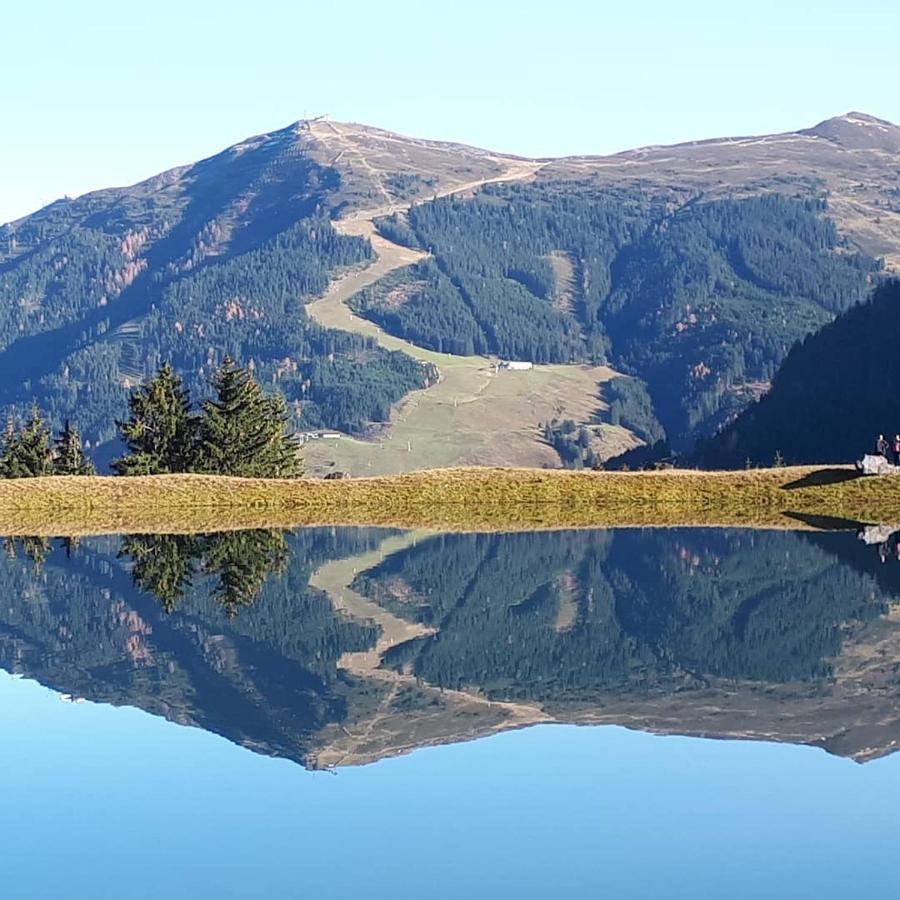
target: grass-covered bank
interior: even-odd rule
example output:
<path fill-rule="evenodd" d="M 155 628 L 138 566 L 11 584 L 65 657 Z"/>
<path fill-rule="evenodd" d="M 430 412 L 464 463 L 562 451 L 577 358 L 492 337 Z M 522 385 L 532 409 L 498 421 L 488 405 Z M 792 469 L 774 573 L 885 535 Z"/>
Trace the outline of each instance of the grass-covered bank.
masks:
<path fill-rule="evenodd" d="M 802 467 L 728 472 L 674 471 L 619 473 L 516 469 L 450 469 L 390 477 L 331 481 L 246 479 L 198 475 L 49 477 L 0 481 L 0 534 L 78 534 L 120 531 L 200 531 L 242 527 L 286 527 L 319 524 L 385 525 L 453 530 L 503 530 L 630 525 L 789 525 L 789 512 L 870 522 L 900 522 L 900 478 L 859 478 L 851 468 Z"/>

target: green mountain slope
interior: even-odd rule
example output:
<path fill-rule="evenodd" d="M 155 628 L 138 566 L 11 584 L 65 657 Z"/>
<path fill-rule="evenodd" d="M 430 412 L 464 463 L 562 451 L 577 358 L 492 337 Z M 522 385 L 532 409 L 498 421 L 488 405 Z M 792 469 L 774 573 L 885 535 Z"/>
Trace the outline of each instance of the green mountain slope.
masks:
<path fill-rule="evenodd" d="M 372 253 L 365 240 L 335 234 L 324 204 L 341 183 L 337 172 L 308 159 L 284 132 L 245 144 L 187 169 L 176 170 L 133 188 L 103 192 L 56 204 L 6 228 L 0 244 L 0 402 L 21 405 L 35 398 L 56 420 L 76 414 L 85 437 L 95 446 L 110 441 L 128 389 L 167 359 L 187 374 L 192 387 L 201 390 L 208 370 L 229 353 L 254 364 L 261 378 L 280 387 L 297 409 L 299 422 L 314 425 L 326 423 L 351 428 L 386 415 L 392 402 L 425 383 L 426 373 L 408 357 L 386 353 L 356 336 L 324 330 L 307 319 L 301 304 L 324 290 L 336 270 L 366 261 Z"/>
<path fill-rule="evenodd" d="M 896 351 L 900 340 L 900 281 L 891 281 L 877 290 L 871 300 L 852 309 L 792 350 L 775 378 L 771 391 L 712 439 L 700 447 L 697 460 L 706 466 L 729 467 L 742 464 L 747 461 L 770 464 L 777 452 L 788 462 L 847 462 L 875 449 L 875 439 L 880 432 L 891 437 L 900 430 L 900 360 Z"/>
<path fill-rule="evenodd" d="M 712 431 L 722 418 L 746 402 L 748 386 L 767 381 L 790 346 L 862 298 L 879 266 L 873 258 L 851 250 L 835 228 L 824 199 L 790 197 L 777 193 L 738 199 L 701 199 L 674 207 L 671 192 L 648 194 L 643 188 L 592 190 L 540 179 L 533 184 L 487 187 L 474 199 L 449 198 L 413 207 L 406 220 L 419 245 L 432 250 L 435 260 L 394 275 L 389 285 L 377 285 L 356 301 L 356 309 L 391 331 L 438 349 L 449 340 L 463 352 L 490 353 L 538 362 L 603 361 L 646 381 L 659 418 L 674 441 L 686 444 L 695 434 Z M 561 256 L 571 261 L 575 283 L 567 306 L 555 301 L 556 277 L 551 261 Z"/>
<path fill-rule="evenodd" d="M 252 364 L 263 381 L 284 391 L 299 427 L 327 427 L 356 433 L 389 418 L 391 408 L 410 391 L 434 383 L 435 371 L 400 352 L 389 352 L 362 334 L 323 328 L 303 310 L 346 270 L 373 262 L 367 222 L 376 218 L 383 238 L 430 254 L 412 267 L 395 270 L 349 300 L 358 312 L 412 342 L 447 354 L 482 354 L 552 363 L 608 363 L 646 383 L 655 415 L 677 445 L 709 432 L 758 396 L 793 342 L 818 329 L 864 295 L 880 266 L 900 259 L 900 128 L 854 112 L 798 133 L 655 148 L 607 157 L 525 161 L 459 145 L 416 140 L 361 126 L 313 120 L 249 139 L 201 162 L 171 170 L 140 184 L 63 200 L 0 229 L 0 407 L 21 407 L 36 399 L 57 422 L 74 415 L 93 448 L 109 449 L 128 388 L 170 359 L 197 391 L 225 353 Z"/>

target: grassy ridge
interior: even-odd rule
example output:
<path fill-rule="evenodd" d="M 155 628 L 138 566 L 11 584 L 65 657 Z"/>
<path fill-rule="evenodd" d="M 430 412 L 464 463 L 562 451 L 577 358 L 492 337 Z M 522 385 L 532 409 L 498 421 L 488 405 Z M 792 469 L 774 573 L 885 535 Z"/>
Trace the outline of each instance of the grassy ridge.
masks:
<path fill-rule="evenodd" d="M 414 473 L 401 476 L 337 481 L 240 479 L 216 476 L 176 475 L 123 478 L 103 477 L 62 477 L 0 481 L 0 534 L 81 534 L 128 531 L 202 531 L 246 527 L 285 527 L 322 524 L 384 525 L 447 530 L 504 530 L 645 525 L 789 525 L 788 512 L 872 522 L 900 522 L 900 477 L 860 478 L 849 468 L 802 467 L 732 472 L 675 471 L 618 473 L 517 469 L 453 469 Z"/>

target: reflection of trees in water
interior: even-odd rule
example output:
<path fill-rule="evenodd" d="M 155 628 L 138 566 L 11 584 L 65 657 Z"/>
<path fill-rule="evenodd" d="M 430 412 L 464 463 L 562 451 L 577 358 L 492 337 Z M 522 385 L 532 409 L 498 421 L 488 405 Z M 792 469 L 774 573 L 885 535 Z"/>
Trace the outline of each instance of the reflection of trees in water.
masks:
<path fill-rule="evenodd" d="M 48 537 L 30 536 L 17 538 L 8 537 L 4 539 L 4 549 L 7 559 L 17 559 L 20 553 L 33 562 L 36 572 L 41 569 L 51 549 L 51 541 Z"/>
<path fill-rule="evenodd" d="M 306 762 L 316 731 L 334 726 L 371 739 L 371 747 L 427 743 L 430 724 L 449 735 L 474 735 L 477 719 L 439 705 L 431 688 L 462 688 L 496 700 L 543 703 L 552 715 L 566 707 L 602 710 L 624 699 L 649 698 L 647 721 L 665 722 L 668 729 L 716 731 L 716 716 L 759 733 L 769 694 L 788 715 L 784 733 L 769 719 L 773 733 L 821 735 L 836 727 L 824 712 L 820 732 L 818 700 L 847 669 L 831 669 L 848 635 L 856 635 L 900 596 L 900 565 L 879 565 L 875 546 L 866 546 L 853 531 L 792 533 L 670 529 L 436 536 L 383 556 L 373 569 L 362 563 L 389 533 L 348 529 L 302 529 L 283 535 L 266 530 L 190 536 L 170 535 L 89 538 L 67 559 L 65 542 L 31 539 L 8 542 L 18 559 L 0 559 L 0 665 L 77 696 L 135 706 L 200 725 L 249 747 Z M 378 625 L 348 618 L 320 587 L 309 585 L 310 574 L 332 560 L 347 559 L 346 572 L 359 567 L 353 589 L 407 621 L 428 623 L 438 634 L 394 646 L 383 659 L 383 669 L 421 678 L 421 691 L 410 681 L 394 696 L 391 680 L 348 677 L 341 669 L 341 657 L 376 647 Z M 835 721 L 871 742 L 870 724 L 887 720 L 900 690 L 888 646 L 875 683 L 886 705 L 857 708 L 857 699 L 836 700 Z"/>
<path fill-rule="evenodd" d="M 178 601 L 192 584 L 193 562 L 200 556 L 199 539 L 196 535 L 133 535 L 124 537 L 118 554 L 118 558 L 129 558 L 133 561 L 132 580 L 136 587 L 156 596 L 167 613 L 175 610 Z"/>
<path fill-rule="evenodd" d="M 19 538 L 7 537 L 2 540 L 6 557 L 12 560 L 19 558 L 20 554 L 32 562 L 36 572 L 41 571 L 46 560 L 53 548 L 52 539 L 45 536 L 24 536 Z M 82 539 L 76 537 L 64 537 L 55 539 L 58 546 L 64 549 L 68 559 L 79 546 Z"/>
<path fill-rule="evenodd" d="M 230 617 L 234 617 L 240 608 L 252 605 L 270 574 L 284 574 L 289 556 L 285 533 L 281 531 L 258 529 L 197 535 L 133 535 L 124 537 L 118 556 L 133 560 L 132 578 L 136 587 L 157 597 L 166 612 L 172 612 L 193 582 L 197 573 L 218 578 L 213 595 Z"/>
<path fill-rule="evenodd" d="M 251 605 L 270 573 L 283 574 L 287 567 L 288 553 L 284 532 L 278 531 L 255 530 L 223 533 L 211 536 L 203 545 L 202 566 L 205 574 L 218 575 L 219 579 L 214 595 L 230 616 L 235 615 L 239 607 Z"/>
<path fill-rule="evenodd" d="M 594 691 L 659 689 L 717 678 L 782 683 L 830 678 L 848 630 L 885 613 L 900 591 L 888 576 L 900 566 L 884 567 L 848 533 L 803 533 L 702 529 L 626 530 L 509 535 L 464 535 L 431 539 L 392 556 L 356 577 L 353 589 L 390 609 L 397 617 L 429 624 L 437 634 L 391 648 L 383 660 L 386 667 L 412 672 L 433 686 L 466 689 L 474 685 L 492 699 L 566 699 L 594 696 Z"/>
<path fill-rule="evenodd" d="M 212 594 L 230 617 L 234 617 L 240 608 L 252 605 L 270 574 L 282 574 L 286 571 L 289 555 L 285 532 L 260 529 L 197 535 L 165 534 L 130 535 L 123 538 L 118 557 L 132 561 L 132 581 L 137 588 L 155 596 L 168 614 L 175 610 L 179 601 L 192 586 L 197 574 L 218 578 Z M 41 571 L 53 546 L 51 538 L 40 536 L 4 538 L 4 551 L 8 559 L 26 558 L 31 561 L 36 572 Z M 79 544 L 78 538 L 60 538 L 58 543 L 69 557 Z"/>

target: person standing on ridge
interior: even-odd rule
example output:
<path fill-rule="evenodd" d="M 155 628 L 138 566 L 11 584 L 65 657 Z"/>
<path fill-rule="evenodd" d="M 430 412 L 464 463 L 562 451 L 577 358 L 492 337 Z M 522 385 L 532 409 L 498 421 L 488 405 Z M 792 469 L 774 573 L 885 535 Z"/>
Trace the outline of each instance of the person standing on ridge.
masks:
<path fill-rule="evenodd" d="M 888 455 L 889 446 L 888 442 L 883 434 L 879 434 L 876 443 L 876 454 L 887 459 Z"/>
<path fill-rule="evenodd" d="M 893 464 L 896 466 L 900 466 L 900 434 L 896 434 L 892 444 L 893 456 Z"/>

